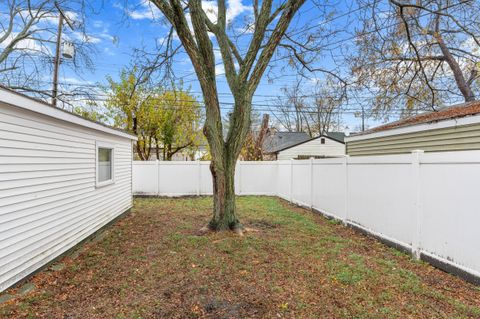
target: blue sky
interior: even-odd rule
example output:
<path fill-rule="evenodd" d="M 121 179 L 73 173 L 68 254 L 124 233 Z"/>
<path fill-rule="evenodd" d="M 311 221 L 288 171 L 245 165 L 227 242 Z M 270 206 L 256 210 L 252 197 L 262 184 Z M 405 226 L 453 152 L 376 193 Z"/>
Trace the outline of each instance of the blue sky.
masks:
<path fill-rule="evenodd" d="M 107 75 L 117 79 L 119 73 L 122 68 L 132 63 L 132 53 L 135 48 L 144 47 L 153 51 L 155 42 L 167 35 L 168 27 L 158 21 L 160 14 L 139 0 L 131 0 L 125 8 L 125 1 L 101 1 L 97 2 L 97 14 L 88 14 L 85 24 L 89 40 L 95 47 L 97 52 L 94 56 L 94 71 L 86 70 L 80 74 L 76 74 L 67 67 L 62 67 L 60 73 L 61 90 L 68 90 L 75 85 L 91 86 L 100 83 L 105 84 Z M 307 1 L 297 17 L 292 23 L 292 28 L 308 25 L 314 28 L 318 25 L 333 29 L 339 29 L 343 31 L 324 41 L 334 43 L 332 51 L 325 52 L 318 61 L 318 65 L 326 69 L 332 69 L 336 67 L 333 56 L 342 50 L 346 50 L 353 45 L 351 38 L 356 26 L 351 22 L 355 19 L 355 14 L 346 15 L 345 13 L 355 9 L 356 5 L 349 1 L 337 1 L 327 8 L 329 15 L 321 14 L 311 1 Z M 254 108 L 263 113 L 272 108 L 268 107 L 275 100 L 275 96 L 281 95 L 281 87 L 294 85 L 298 77 L 293 70 L 288 68 L 288 60 L 281 59 L 275 63 L 275 67 L 270 74 L 275 80 L 269 80 L 266 74 L 256 93 L 254 100 Z M 191 91 L 201 99 L 200 90 L 191 64 L 186 54 L 180 54 L 175 59 L 174 69 L 176 76 L 182 79 L 185 87 L 190 87 Z M 229 0 L 229 16 L 234 19 L 233 26 L 242 24 L 243 19 L 251 15 L 250 0 Z M 353 130 L 359 126 L 361 120 L 352 114 L 358 108 L 352 100 L 341 115 L 344 126 L 348 126 Z M 218 83 L 221 101 L 226 103 L 225 110 L 233 100 L 229 94 L 229 90 L 222 72 L 222 66 L 218 66 Z M 302 83 L 304 92 L 313 92 L 313 84 L 324 77 L 322 73 L 311 74 L 311 79 L 304 79 Z M 76 36 L 66 29 L 66 37 Z M 378 123 L 367 119 L 367 124 L 373 125 Z"/>

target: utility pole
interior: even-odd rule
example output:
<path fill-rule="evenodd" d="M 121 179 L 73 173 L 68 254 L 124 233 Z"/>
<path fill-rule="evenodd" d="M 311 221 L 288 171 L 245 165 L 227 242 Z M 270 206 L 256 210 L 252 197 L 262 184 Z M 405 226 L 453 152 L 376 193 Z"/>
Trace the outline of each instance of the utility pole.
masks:
<path fill-rule="evenodd" d="M 54 66 L 53 82 L 52 97 L 52 104 L 55 108 L 57 106 L 58 84 L 58 76 L 59 68 L 61 61 L 60 53 L 61 47 L 61 43 L 63 27 L 63 23 L 65 20 L 72 31 L 73 31 L 73 27 L 68 18 L 64 14 L 62 10 L 59 6 L 57 2 L 54 3 L 59 13 L 59 18 L 57 34 L 56 49 L 55 53 Z"/>
<path fill-rule="evenodd" d="M 363 103 L 361 106 L 362 110 L 362 132 L 365 131 L 365 111 Z"/>

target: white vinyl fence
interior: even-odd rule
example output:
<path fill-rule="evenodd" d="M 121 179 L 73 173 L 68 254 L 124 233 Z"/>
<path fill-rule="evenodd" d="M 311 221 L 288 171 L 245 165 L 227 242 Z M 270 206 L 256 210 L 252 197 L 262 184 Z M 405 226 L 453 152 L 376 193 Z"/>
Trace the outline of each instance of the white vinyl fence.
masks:
<path fill-rule="evenodd" d="M 429 153 L 415 151 L 410 154 L 362 157 L 350 157 L 314 160 L 301 160 L 262 162 L 238 162 L 236 176 L 236 190 L 238 195 L 275 195 L 299 205 L 314 209 L 374 235 L 404 249 L 411 251 L 413 255 L 431 262 L 444 269 L 455 272 L 477 282 L 480 277 L 480 168 L 480 151 Z M 134 193 L 139 194 L 170 196 L 193 195 L 210 195 L 212 190 L 209 162 L 134 162 L 133 169 Z"/>
<path fill-rule="evenodd" d="M 133 190 L 136 195 L 175 196 L 198 195 L 213 195 L 213 190 L 212 178 L 209 166 L 211 162 L 205 161 L 133 161 Z M 236 168 L 235 187 L 237 195 L 266 195 L 277 196 L 277 162 L 264 161 L 266 162 L 238 162 Z"/>

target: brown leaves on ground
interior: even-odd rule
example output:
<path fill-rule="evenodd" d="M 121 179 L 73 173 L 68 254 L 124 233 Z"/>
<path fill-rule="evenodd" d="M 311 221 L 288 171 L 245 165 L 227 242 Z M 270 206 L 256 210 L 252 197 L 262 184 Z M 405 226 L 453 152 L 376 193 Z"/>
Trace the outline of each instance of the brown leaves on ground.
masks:
<path fill-rule="evenodd" d="M 282 318 L 480 318 L 480 289 L 424 263 L 412 261 L 410 257 L 317 214 L 291 206 L 279 199 L 266 197 L 240 197 L 238 201 L 239 217 L 248 230 L 242 238 L 232 232 L 212 233 L 198 237 L 198 231 L 210 218 L 211 198 L 161 199 L 137 199 L 132 213 L 109 228 L 101 238 L 84 245 L 77 258 L 66 257 L 61 262 L 66 266 L 60 271 L 44 271 L 31 278 L 37 288 L 32 293 L 0 306 L 0 317 L 15 318 Z"/>

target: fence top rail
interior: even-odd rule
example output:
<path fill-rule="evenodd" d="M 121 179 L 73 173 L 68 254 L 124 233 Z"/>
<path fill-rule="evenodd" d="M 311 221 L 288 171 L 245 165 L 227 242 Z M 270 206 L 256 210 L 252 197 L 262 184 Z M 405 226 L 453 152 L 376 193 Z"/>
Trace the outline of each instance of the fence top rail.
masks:
<path fill-rule="evenodd" d="M 356 156 L 347 158 L 348 164 L 363 164 L 367 165 L 372 164 L 410 164 L 412 161 L 412 154 L 399 154 L 397 155 L 388 155 L 366 156 Z"/>
<path fill-rule="evenodd" d="M 385 155 L 342 157 L 318 159 L 294 160 L 260 161 L 238 161 L 237 165 L 256 165 L 260 166 L 279 165 L 285 165 L 306 166 L 311 164 L 316 165 L 332 165 L 343 164 L 346 162 L 350 165 L 366 165 L 411 164 L 412 160 L 412 153 L 405 154 L 391 154 Z M 420 164 L 480 164 L 480 150 L 470 150 L 468 151 L 430 152 L 422 153 L 420 160 Z M 193 166 L 198 165 L 210 165 L 210 161 L 146 161 L 134 160 L 133 165 L 181 165 Z"/>
<path fill-rule="evenodd" d="M 203 165 L 209 165 L 211 161 L 162 161 L 152 160 L 148 161 L 134 160 L 133 162 L 134 164 L 143 165 L 154 165 L 158 164 L 163 165 L 198 165 L 199 163 Z M 266 165 L 277 164 L 277 161 L 237 161 L 238 164 L 243 165 Z"/>
<path fill-rule="evenodd" d="M 463 151 L 441 152 L 428 152 L 423 154 L 420 158 L 420 163 L 423 164 L 480 164 L 480 150 L 476 150 L 472 151 Z"/>

